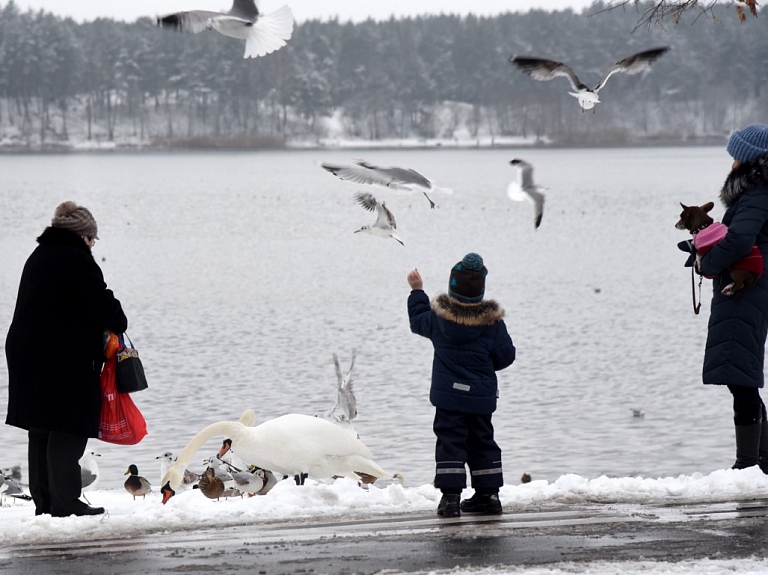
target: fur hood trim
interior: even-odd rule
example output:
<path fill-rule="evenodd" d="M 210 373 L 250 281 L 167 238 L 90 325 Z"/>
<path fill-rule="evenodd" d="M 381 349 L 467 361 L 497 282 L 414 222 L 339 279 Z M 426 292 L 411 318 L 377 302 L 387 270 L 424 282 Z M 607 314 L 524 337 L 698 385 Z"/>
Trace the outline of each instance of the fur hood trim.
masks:
<path fill-rule="evenodd" d="M 724 184 L 720 194 L 721 199 L 726 208 L 732 206 L 744 192 L 751 188 L 761 186 L 768 187 L 768 155 L 764 155 L 751 161 L 745 163 L 730 172 Z"/>
<path fill-rule="evenodd" d="M 431 307 L 438 317 L 464 326 L 475 327 L 490 326 L 503 319 L 505 311 L 495 300 L 484 300 L 478 303 L 463 303 L 443 292 L 431 301 Z"/>

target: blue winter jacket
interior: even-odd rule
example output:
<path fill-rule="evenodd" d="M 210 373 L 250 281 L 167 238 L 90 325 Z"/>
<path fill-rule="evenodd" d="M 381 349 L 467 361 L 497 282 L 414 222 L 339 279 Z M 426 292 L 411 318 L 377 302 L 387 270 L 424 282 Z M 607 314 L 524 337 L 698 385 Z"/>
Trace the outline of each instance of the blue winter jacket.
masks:
<path fill-rule="evenodd" d="M 699 267 L 704 275 L 713 276 L 713 293 L 703 369 L 703 383 L 708 384 L 729 384 L 761 388 L 764 384 L 763 370 L 766 338 L 768 331 L 768 267 L 754 285 L 731 297 L 719 293 L 730 281 L 728 267 L 739 261 L 749 253 L 753 245 L 757 245 L 765 259 L 768 255 L 768 155 L 732 171 L 720 195 L 728 209 L 721 220 L 728 228 L 728 234 L 702 258 Z"/>
<path fill-rule="evenodd" d="M 412 290 L 408 300 L 408 309 L 411 331 L 431 340 L 434 348 L 430 401 L 435 407 L 465 413 L 485 414 L 494 412 L 497 406 L 498 388 L 496 372 L 505 368 L 513 363 L 516 351 L 503 319 L 504 311 L 495 300 L 487 300 L 474 304 L 464 304 L 442 293 L 431 302 L 423 290 Z"/>

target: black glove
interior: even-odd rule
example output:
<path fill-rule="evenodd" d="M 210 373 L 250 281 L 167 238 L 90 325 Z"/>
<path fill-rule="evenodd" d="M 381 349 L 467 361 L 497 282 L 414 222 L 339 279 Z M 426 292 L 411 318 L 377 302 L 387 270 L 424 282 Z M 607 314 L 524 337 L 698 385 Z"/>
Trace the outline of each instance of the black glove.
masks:
<path fill-rule="evenodd" d="M 680 250 L 686 252 L 690 254 L 687 260 L 684 265 L 686 267 L 692 267 L 696 256 L 696 250 L 693 244 L 693 240 L 685 240 L 678 243 L 677 246 Z"/>

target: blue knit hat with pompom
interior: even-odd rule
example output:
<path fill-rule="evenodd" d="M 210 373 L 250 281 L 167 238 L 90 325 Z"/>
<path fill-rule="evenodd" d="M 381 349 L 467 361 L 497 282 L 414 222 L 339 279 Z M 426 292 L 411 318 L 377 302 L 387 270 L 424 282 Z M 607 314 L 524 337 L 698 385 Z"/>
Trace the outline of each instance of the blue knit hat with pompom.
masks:
<path fill-rule="evenodd" d="M 727 145 L 727 151 L 731 157 L 741 162 L 748 162 L 768 153 L 768 126 L 760 124 L 754 124 L 745 127 L 733 133 L 730 138 Z"/>
<path fill-rule="evenodd" d="M 448 295 L 463 303 L 477 303 L 483 300 L 485 287 L 485 278 L 488 272 L 484 265 L 482 257 L 476 253 L 468 253 L 463 259 L 454 266 L 451 270 L 449 282 Z"/>

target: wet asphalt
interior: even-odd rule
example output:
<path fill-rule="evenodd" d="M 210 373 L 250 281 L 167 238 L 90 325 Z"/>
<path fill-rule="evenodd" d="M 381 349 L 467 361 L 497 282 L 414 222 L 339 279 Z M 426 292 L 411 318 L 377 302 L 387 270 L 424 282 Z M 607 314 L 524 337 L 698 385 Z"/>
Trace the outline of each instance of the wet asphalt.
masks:
<path fill-rule="evenodd" d="M 600 560 L 617 561 L 714 559 L 768 557 L 768 498 L 714 503 L 682 503 L 667 505 L 550 505 L 536 509 L 507 509 L 501 517 L 465 516 L 454 519 L 441 519 L 431 514 L 402 514 L 385 516 L 258 523 L 190 531 L 156 532 L 140 537 L 80 541 L 63 544 L 14 545 L 0 549 L 0 574 L 88 574 L 215 573 L 262 575 L 370 574 L 383 571 L 426 572 L 445 569 L 544 565 L 567 561 L 580 562 Z"/>

